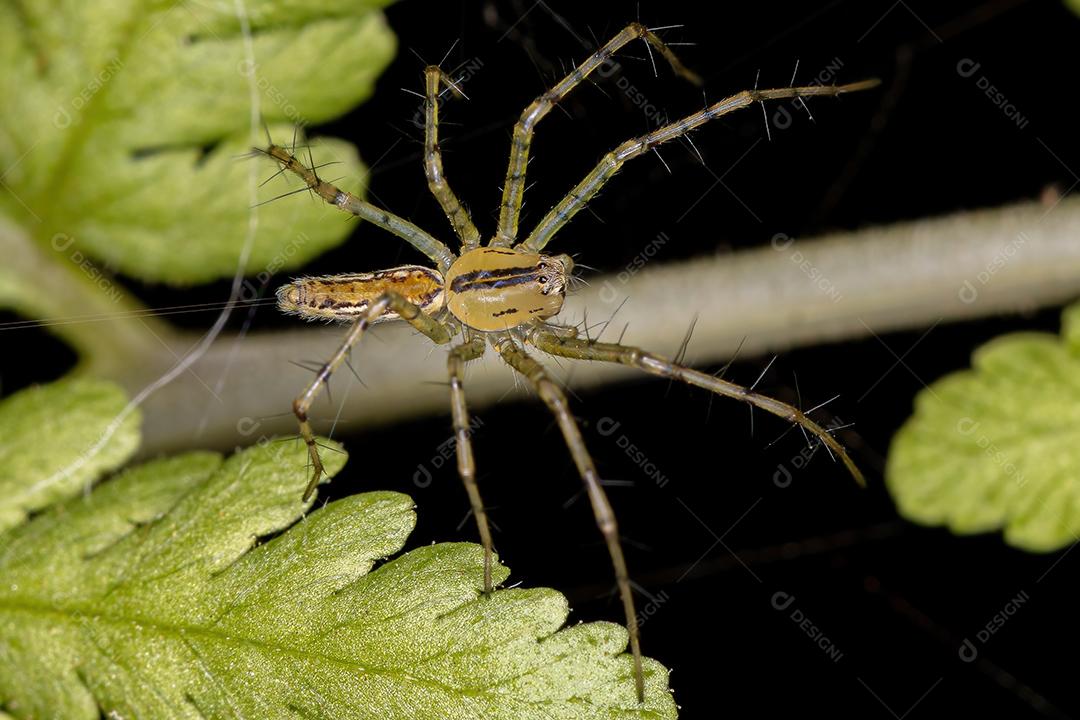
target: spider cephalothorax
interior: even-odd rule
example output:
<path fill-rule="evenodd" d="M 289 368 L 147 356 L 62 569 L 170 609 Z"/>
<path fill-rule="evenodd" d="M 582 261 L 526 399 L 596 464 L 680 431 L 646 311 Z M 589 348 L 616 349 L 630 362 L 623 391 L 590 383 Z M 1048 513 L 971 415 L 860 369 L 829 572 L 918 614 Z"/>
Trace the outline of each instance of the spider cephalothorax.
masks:
<path fill-rule="evenodd" d="M 445 286 L 449 310 L 466 326 L 484 332 L 503 331 L 553 317 L 561 311 L 572 261 L 565 255 L 555 257 L 507 248 L 483 247 L 466 252 L 451 267 L 446 276 Z"/>
<path fill-rule="evenodd" d="M 567 255 L 550 256 L 542 252 L 558 231 L 598 193 L 623 164 L 720 116 L 767 100 L 837 95 L 873 87 L 875 80 L 840 86 L 813 86 L 744 91 L 616 147 L 520 240 L 517 232 L 534 127 L 561 99 L 631 40 L 644 39 L 683 77 L 697 81 L 658 37 L 644 26 L 633 22 L 527 107 L 515 125 L 496 233 L 487 245 L 445 178 L 438 142 L 438 103 L 444 87 L 460 95 L 458 85 L 437 66 L 425 68 L 425 133 L 424 168 L 430 190 L 442 208 L 462 246 L 460 255 L 414 224 L 333 186 L 283 147 L 273 145 L 262 151 L 304 180 L 310 190 L 339 209 L 354 214 L 408 241 L 436 266 L 407 265 L 378 272 L 301 278 L 281 288 L 277 294 L 280 309 L 308 318 L 352 321 L 347 337 L 293 405 L 314 471 L 304 495 L 308 499 L 322 477 L 323 468 L 307 413 L 318 393 L 371 323 L 401 318 L 437 344 L 447 344 L 460 334 L 465 338 L 448 353 L 449 386 L 459 472 L 466 488 L 484 548 L 483 588 L 492 590 L 492 539 L 477 485 L 462 378 L 464 364 L 481 356 L 489 343 L 504 361 L 528 381 L 553 413 L 587 491 L 610 554 L 627 621 L 637 698 L 643 700 L 646 675 L 630 583 L 614 515 L 563 390 L 524 348 L 528 344 L 547 354 L 571 359 L 619 363 L 743 401 L 800 425 L 829 449 L 861 483 L 861 475 L 839 442 L 798 408 L 634 347 L 579 339 L 572 328 L 560 328 L 550 321 L 561 311 L 573 263 Z M 657 677 L 657 692 L 663 692 L 663 677 Z"/>

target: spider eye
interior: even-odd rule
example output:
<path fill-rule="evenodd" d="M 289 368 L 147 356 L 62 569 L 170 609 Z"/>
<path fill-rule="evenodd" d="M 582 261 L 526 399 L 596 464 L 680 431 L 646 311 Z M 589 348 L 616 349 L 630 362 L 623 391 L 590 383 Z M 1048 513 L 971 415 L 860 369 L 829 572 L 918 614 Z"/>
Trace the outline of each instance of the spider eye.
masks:
<path fill-rule="evenodd" d="M 547 283 L 548 279 L 546 276 L 540 276 L 538 279 L 539 284 L 543 284 Z"/>

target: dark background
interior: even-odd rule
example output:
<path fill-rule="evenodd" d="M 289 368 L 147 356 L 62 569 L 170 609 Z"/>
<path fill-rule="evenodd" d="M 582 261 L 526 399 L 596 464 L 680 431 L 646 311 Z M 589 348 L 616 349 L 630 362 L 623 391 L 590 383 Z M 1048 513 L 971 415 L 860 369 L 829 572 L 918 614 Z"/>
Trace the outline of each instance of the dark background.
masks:
<path fill-rule="evenodd" d="M 794 711 L 865 717 L 933 717 L 947 710 L 1013 716 L 1076 717 L 1080 710 L 1068 649 L 1077 643 L 1075 555 L 1032 555 L 1008 548 L 998 535 L 959 537 L 901 521 L 882 484 L 884 456 L 921 385 L 965 366 L 974 346 L 1018 328 L 1057 331 L 1058 308 L 1031 316 L 1001 318 L 883 337 L 794 351 L 777 358 L 758 389 L 795 402 L 795 374 L 805 407 L 840 393 L 824 413 L 854 424 L 839 435 L 870 479 L 863 492 L 821 452 L 802 469 L 793 462 L 803 447 L 797 431 L 767 447 L 787 426 L 758 412 L 752 427 L 746 406 L 652 379 L 584 393 L 573 405 L 602 474 L 621 521 L 632 576 L 641 587 L 644 650 L 673 670 L 671 682 L 685 718 L 710 717 L 742 707 L 771 717 Z M 493 230 L 511 126 L 524 105 L 628 21 L 684 27 L 663 31 L 687 64 L 704 76 L 709 101 L 752 85 L 759 70 L 762 86 L 788 84 L 797 58 L 803 82 L 839 57 L 838 83 L 879 76 L 884 86 L 873 94 L 812 102 L 815 121 L 795 112 L 794 123 L 738 160 L 766 129 L 757 107 L 712 124 L 693 136 L 708 168 L 679 143 L 661 150 L 672 174 L 653 156 L 635 161 L 551 246 L 603 271 L 618 271 L 661 231 L 670 237 L 659 259 L 674 260 L 762 245 L 778 232 L 799 237 L 1036 198 L 1048 187 L 1070 190 L 1078 167 L 1072 97 L 1080 20 L 1056 2 L 933 3 L 924 0 L 820 3 L 579 2 L 500 0 L 493 2 L 401 2 L 387 11 L 402 48 L 370 102 L 321 131 L 350 138 L 372 168 L 371 189 L 379 203 L 445 237 L 445 220 L 426 191 L 420 163 L 421 129 L 412 123 L 420 101 L 400 89 L 421 90 L 421 68 L 449 53 L 443 67 L 480 62 L 465 88 L 470 98 L 443 107 L 446 174 L 486 235 Z M 482 491 L 497 527 L 496 546 L 513 571 L 511 582 L 555 587 L 570 597 L 573 621 L 622 620 L 607 556 L 567 453 L 546 409 L 536 400 L 484 409 L 474 438 Z M 534 147 L 523 227 L 528 227 L 612 146 L 651 127 L 648 119 L 615 84 L 622 76 L 672 118 L 701 108 L 701 91 L 673 78 L 662 62 L 656 79 L 642 45 L 627 48 L 620 73 L 576 92 L 541 124 Z M 446 415 L 341 437 L 355 460 L 329 488 L 330 498 L 367 489 L 398 489 L 416 498 L 420 520 L 409 546 L 477 537 L 464 492 L 449 461 L 425 489 L 412 482 L 418 461 L 433 457 L 451 432 Z M 418 259 L 405 245 L 381 234 L 378 241 L 347 244 L 311 264 L 311 273 L 369 270 Z M 72 359 L 41 331 L 23 333 L 26 362 L 5 358 L 4 391 L 60 373 Z M 962 58 L 974 59 L 1028 121 L 1021 129 L 956 68 Z M 971 663 L 961 662 L 957 648 L 1021 593 L 1028 599 Z M 156 306 L 221 299 L 225 284 L 191 294 L 144 287 L 139 294 Z M 622 434 L 634 442 L 668 482 L 659 488 L 615 443 Z M 751 384 L 769 358 L 739 358 L 727 377 Z M 831 658 L 790 617 L 798 609 L 836 649 Z M 283 327 L 289 322 L 265 309 L 255 316 L 254 329 Z M 605 416 L 622 423 L 614 436 L 602 436 L 595 426 Z M 793 473 L 786 489 L 772 481 L 781 464 Z M 795 597 L 783 612 L 771 604 L 777 591 Z M 178 317 L 192 329 L 208 326 L 205 316 Z M 682 216 L 737 161 L 724 180 L 738 198 L 718 185 Z M 689 306 L 673 323 L 688 325 L 697 308 Z"/>

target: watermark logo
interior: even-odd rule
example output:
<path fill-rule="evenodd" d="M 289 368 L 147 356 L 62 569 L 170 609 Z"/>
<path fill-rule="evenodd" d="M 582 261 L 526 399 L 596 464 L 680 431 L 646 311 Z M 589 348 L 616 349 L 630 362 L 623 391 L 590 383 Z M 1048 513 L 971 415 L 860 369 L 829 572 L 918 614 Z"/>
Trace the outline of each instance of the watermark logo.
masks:
<path fill-rule="evenodd" d="M 970 417 L 964 416 L 957 421 L 956 430 L 959 434 L 973 439 L 977 447 L 981 449 L 991 461 L 995 463 L 1003 473 L 1020 487 L 1026 485 L 1026 477 L 1014 463 L 1010 455 L 996 444 L 992 439 L 980 431 L 981 423 Z"/>
<path fill-rule="evenodd" d="M 636 254 L 615 277 L 619 285 L 624 285 L 628 282 L 649 263 L 670 240 L 669 236 L 665 232 L 661 232 Z M 599 292 L 599 296 L 602 301 L 609 304 L 613 303 L 618 297 L 618 288 L 609 280 L 605 280 Z"/>
<path fill-rule="evenodd" d="M 980 647 L 984 645 L 1028 602 L 1030 598 L 1026 591 L 1022 591 L 1007 602 L 975 635 L 975 642 L 970 638 L 965 638 L 958 650 L 958 655 L 961 661 L 969 663 L 977 659 Z"/>
<path fill-rule="evenodd" d="M 791 249 L 795 239 L 784 233 L 776 233 L 771 240 L 771 244 L 776 251 L 785 253 L 790 261 L 812 282 L 814 286 L 835 303 L 839 303 L 843 299 L 843 295 L 835 285 L 820 268 L 807 258 L 802 251 L 796 248 Z"/>
<path fill-rule="evenodd" d="M 1017 107 L 1005 96 L 1003 92 L 993 85 L 987 76 L 980 74 L 981 64 L 969 58 L 963 58 L 957 63 L 956 70 L 959 76 L 966 79 L 978 75 L 975 85 L 991 102 L 998 109 L 1021 130 L 1025 129 L 1029 123 L 1028 119 L 1020 113 Z"/>
<path fill-rule="evenodd" d="M 76 122 L 82 110 L 90 101 L 113 77 L 117 72 L 123 68 L 123 62 L 118 58 L 113 58 L 74 95 L 68 103 L 58 106 L 53 118 L 53 125 L 60 130 L 66 129 Z"/>
<path fill-rule="evenodd" d="M 793 594 L 782 591 L 776 591 L 771 598 L 771 606 L 778 611 L 784 612 L 793 623 L 823 651 L 826 656 L 835 663 L 839 662 L 843 656 L 843 652 L 825 635 L 823 630 L 814 624 L 804 611 L 795 605 L 797 599 Z"/>
<path fill-rule="evenodd" d="M 662 488 L 668 484 L 669 480 L 649 458 L 644 451 L 631 441 L 627 434 L 619 433 L 615 440 L 616 445 L 623 450 L 626 455 L 646 476 L 654 481 L 657 487 Z M 597 432 L 604 437 L 611 437 L 618 433 L 621 423 L 609 417 L 603 417 L 596 424 Z"/>
<path fill-rule="evenodd" d="M 454 85 L 459 90 L 473 78 L 477 75 L 484 66 L 483 62 L 479 57 L 475 57 L 458 66 L 454 73 L 461 73 L 453 80 Z M 424 129 L 426 122 L 425 103 L 421 104 L 414 113 L 411 119 L 411 123 L 417 128 Z"/>
<path fill-rule="evenodd" d="M 261 294 L 261 289 L 267 285 L 273 276 L 285 266 L 301 248 L 310 242 L 310 237 L 301 231 L 297 236 L 288 242 L 261 271 L 254 276 L 258 284 L 249 279 L 243 281 L 239 297 L 240 302 L 247 302 L 257 299 Z"/>
<path fill-rule="evenodd" d="M 413 475 L 414 485 L 419 488 L 426 488 L 431 485 L 434 475 L 429 465 L 437 471 L 443 468 L 451 458 L 455 456 L 457 443 L 456 436 L 452 435 L 437 446 L 433 454 L 426 463 L 419 463 Z M 485 423 L 478 417 L 472 417 L 466 432 L 467 437 L 471 437 Z"/>
<path fill-rule="evenodd" d="M 772 126 L 779 130 L 785 130 L 793 126 L 793 115 L 788 105 L 798 110 L 809 113 L 808 107 L 804 99 L 796 97 L 783 104 L 778 105 L 771 115 L 769 121 Z M 805 85 L 810 86 L 821 86 L 830 85 L 835 83 L 844 64 L 840 57 L 834 57 Z"/>
<path fill-rule="evenodd" d="M 75 242 L 75 237 L 63 233 L 58 233 L 52 236 L 50 243 L 52 248 L 57 252 L 66 255 L 67 259 L 71 262 L 102 291 L 114 303 L 120 302 L 124 294 L 122 290 L 87 257 L 78 249 L 69 250 Z"/>
<path fill-rule="evenodd" d="M 658 594 L 649 596 L 649 602 L 639 609 L 636 615 L 637 624 L 639 628 L 658 612 L 660 608 L 671 599 L 665 591 L 660 591 Z"/>
<path fill-rule="evenodd" d="M 1015 238 L 999 250 L 987 265 L 972 279 L 965 279 L 958 293 L 959 299 L 966 304 L 971 304 L 977 300 L 980 288 L 989 284 L 995 275 L 1006 266 L 1019 251 L 1023 247 L 1028 243 L 1029 239 L 1025 233 L 1021 232 Z"/>
<path fill-rule="evenodd" d="M 820 444 L 811 446 L 804 446 L 786 463 L 779 464 L 773 476 L 773 483 L 780 488 L 788 488 L 791 484 L 795 475 L 789 467 L 799 470 L 807 466 Z M 846 425 L 840 417 L 833 417 L 824 427 L 826 431 L 833 431 Z"/>

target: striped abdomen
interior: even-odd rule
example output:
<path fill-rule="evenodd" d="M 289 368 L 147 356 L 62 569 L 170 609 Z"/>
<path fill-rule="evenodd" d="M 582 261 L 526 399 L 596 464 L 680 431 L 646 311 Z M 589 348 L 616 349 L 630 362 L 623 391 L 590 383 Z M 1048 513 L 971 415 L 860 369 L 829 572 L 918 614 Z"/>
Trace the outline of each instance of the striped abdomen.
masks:
<path fill-rule="evenodd" d="M 365 312 L 372 301 L 392 290 L 419 307 L 424 314 L 432 315 L 444 307 L 443 278 L 436 270 L 422 266 L 408 265 L 376 272 L 299 278 L 277 290 L 278 308 L 282 311 L 311 319 L 350 320 Z M 385 313 L 379 320 L 397 319 L 397 313 Z"/>

